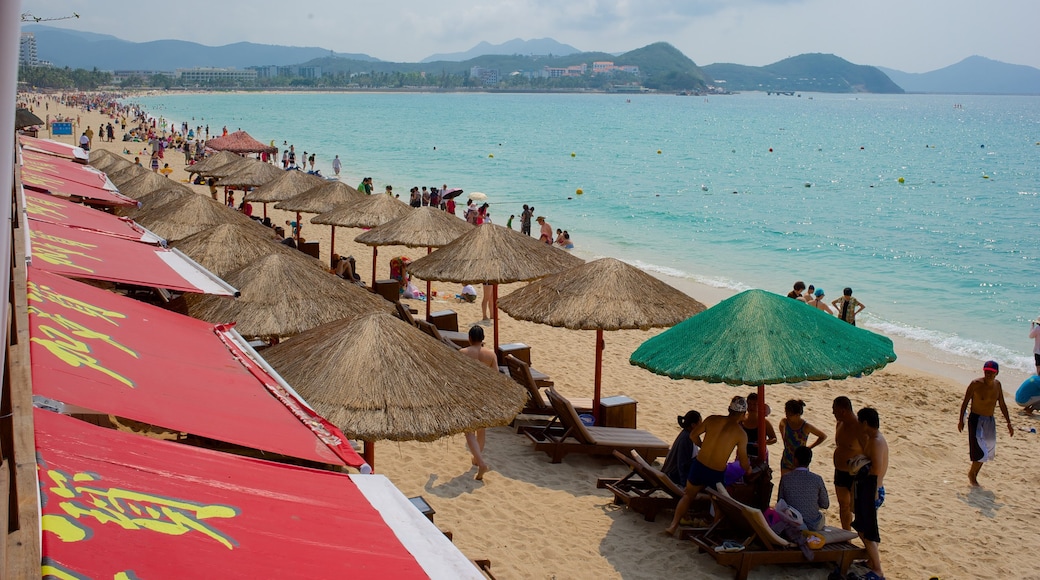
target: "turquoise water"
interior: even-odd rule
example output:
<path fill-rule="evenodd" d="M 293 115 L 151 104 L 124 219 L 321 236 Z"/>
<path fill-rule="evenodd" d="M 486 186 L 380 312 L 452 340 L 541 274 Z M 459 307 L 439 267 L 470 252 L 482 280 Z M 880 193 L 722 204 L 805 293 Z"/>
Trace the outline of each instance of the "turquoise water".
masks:
<path fill-rule="evenodd" d="M 331 159 L 338 153 L 351 183 L 364 174 L 373 176 L 378 190 L 388 183 L 403 194 L 413 185 L 446 185 L 488 193 L 494 222 L 503 223 L 528 202 L 556 228 L 568 229 L 584 257 L 611 255 L 663 274 L 732 289 L 755 287 L 786 293 L 796 279 L 824 288 L 832 300 L 848 285 L 867 306 L 861 324 L 890 335 L 924 343 L 940 351 L 981 360 L 992 358 L 1025 372 L 1032 369 L 1028 321 L 1040 314 L 1037 293 L 1040 212 L 1040 97 L 804 94 L 799 98 L 748 94 L 705 98 L 662 95 L 598 95 L 380 94 L 338 93 L 334 94 L 261 94 L 171 95 L 135 99 L 156 116 L 210 126 L 211 131 L 245 129 L 260 140 L 293 143 L 298 151 L 316 152 L 321 172 L 331 174 Z"/>

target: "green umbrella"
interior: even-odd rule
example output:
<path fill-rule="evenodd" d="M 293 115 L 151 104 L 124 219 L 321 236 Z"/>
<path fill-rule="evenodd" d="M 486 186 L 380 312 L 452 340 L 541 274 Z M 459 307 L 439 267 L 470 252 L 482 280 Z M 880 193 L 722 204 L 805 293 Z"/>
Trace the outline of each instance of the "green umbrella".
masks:
<path fill-rule="evenodd" d="M 855 327 L 802 302 L 760 290 L 749 290 L 726 300 L 703 312 L 644 342 L 630 357 L 630 364 L 676 379 L 684 378 L 735 385 L 758 386 L 760 408 L 765 409 L 764 385 L 835 379 L 874 372 L 897 359 L 890 338 Z M 759 450 L 765 450 L 765 413 L 759 413 Z"/>

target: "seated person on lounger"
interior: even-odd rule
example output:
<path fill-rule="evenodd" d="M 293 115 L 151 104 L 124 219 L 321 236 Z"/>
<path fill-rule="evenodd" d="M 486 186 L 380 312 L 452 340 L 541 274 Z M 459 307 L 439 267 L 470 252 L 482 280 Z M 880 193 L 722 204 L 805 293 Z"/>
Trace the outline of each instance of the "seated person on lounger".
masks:
<path fill-rule="evenodd" d="M 671 480 L 681 487 L 685 487 L 693 458 L 698 454 L 702 442 L 699 435 L 691 436 L 694 428 L 702 422 L 700 413 L 692 409 L 686 415 L 677 417 L 678 423 L 682 430 L 678 435 L 670 448 L 663 465 L 662 470 Z"/>
<path fill-rule="evenodd" d="M 823 529 L 825 524 L 825 514 L 821 513 L 820 509 L 826 509 L 830 506 L 829 497 L 822 477 L 808 470 L 814 454 L 810 448 L 804 446 L 796 448 L 794 453 L 795 468 L 784 475 L 779 482 L 778 500 L 783 500 L 801 514 L 805 525 L 809 530 L 818 531 Z"/>

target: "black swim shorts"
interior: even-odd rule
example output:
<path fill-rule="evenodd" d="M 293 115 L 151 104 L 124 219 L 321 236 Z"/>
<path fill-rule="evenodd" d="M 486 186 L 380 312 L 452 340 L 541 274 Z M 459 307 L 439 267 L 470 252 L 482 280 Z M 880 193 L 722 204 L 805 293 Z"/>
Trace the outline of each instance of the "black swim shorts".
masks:
<path fill-rule="evenodd" d="M 836 488 L 843 488 L 851 490 L 854 482 L 854 475 L 844 470 L 840 470 L 836 468 L 834 475 L 834 484 Z"/>
<path fill-rule="evenodd" d="M 700 486 L 716 488 L 716 484 L 724 482 L 725 471 L 715 470 L 705 466 L 694 457 L 692 461 L 687 483 L 696 486 Z"/>
<path fill-rule="evenodd" d="M 853 509 L 855 518 L 851 525 L 861 535 L 863 539 L 880 543 L 880 538 L 877 517 L 877 511 L 875 500 L 877 489 L 877 475 L 867 475 L 857 477 L 854 490 Z"/>

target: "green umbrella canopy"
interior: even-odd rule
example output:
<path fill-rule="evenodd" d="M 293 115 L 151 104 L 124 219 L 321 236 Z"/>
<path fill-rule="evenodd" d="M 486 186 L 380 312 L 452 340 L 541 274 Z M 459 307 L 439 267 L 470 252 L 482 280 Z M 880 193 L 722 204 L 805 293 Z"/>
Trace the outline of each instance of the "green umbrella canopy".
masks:
<path fill-rule="evenodd" d="M 838 379 L 860 374 L 868 374 L 896 360 L 892 342 L 889 338 L 848 324 L 802 302 L 760 290 L 749 290 L 726 300 L 703 312 L 644 342 L 630 357 L 631 364 L 677 379 L 682 378 L 739 385 L 757 385 Z"/>

